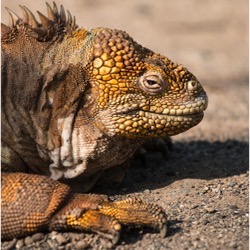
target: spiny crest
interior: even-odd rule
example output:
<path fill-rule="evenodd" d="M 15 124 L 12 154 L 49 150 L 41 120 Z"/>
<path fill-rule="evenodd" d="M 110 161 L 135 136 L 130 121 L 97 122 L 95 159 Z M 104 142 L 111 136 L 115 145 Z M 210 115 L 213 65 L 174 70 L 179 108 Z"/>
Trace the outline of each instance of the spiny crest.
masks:
<path fill-rule="evenodd" d="M 19 29 L 24 29 L 26 33 L 30 36 L 35 37 L 38 41 L 42 41 L 42 42 L 54 40 L 63 35 L 64 34 L 69 34 L 73 31 L 78 27 L 76 23 L 75 17 L 72 17 L 71 13 L 67 10 L 67 16 L 63 6 L 61 4 L 59 11 L 55 2 L 53 2 L 53 8 L 46 1 L 48 15 L 47 17 L 37 10 L 41 23 L 37 21 L 33 13 L 25 6 L 20 6 L 22 13 L 22 17 L 20 17 L 12 11 L 10 9 L 6 8 L 9 14 L 9 26 L 2 23 L 1 25 L 2 33 L 2 41 L 7 43 L 13 41 L 15 38 Z"/>

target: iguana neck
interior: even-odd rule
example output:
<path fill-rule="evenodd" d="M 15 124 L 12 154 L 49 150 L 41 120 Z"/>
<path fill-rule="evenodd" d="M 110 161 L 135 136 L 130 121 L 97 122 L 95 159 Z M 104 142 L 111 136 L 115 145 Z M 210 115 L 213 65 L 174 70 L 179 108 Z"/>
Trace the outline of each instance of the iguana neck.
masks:
<path fill-rule="evenodd" d="M 2 125 L 4 131 L 10 131 L 13 138 L 9 139 L 3 133 L 2 138 L 7 144 L 9 140 L 14 141 L 19 145 L 10 145 L 14 148 L 29 150 L 34 154 L 38 145 L 46 153 L 48 145 L 52 146 L 60 142 L 60 133 L 57 126 L 53 122 L 66 117 L 76 112 L 86 86 L 86 80 L 82 71 L 88 62 L 89 57 L 86 46 L 91 46 L 88 37 L 88 32 L 84 30 L 76 30 L 70 35 L 66 35 L 60 40 L 45 42 L 39 42 L 34 38 L 29 36 L 23 32 L 19 32 L 18 36 L 12 41 L 2 43 L 2 100 L 4 104 L 2 107 Z"/>

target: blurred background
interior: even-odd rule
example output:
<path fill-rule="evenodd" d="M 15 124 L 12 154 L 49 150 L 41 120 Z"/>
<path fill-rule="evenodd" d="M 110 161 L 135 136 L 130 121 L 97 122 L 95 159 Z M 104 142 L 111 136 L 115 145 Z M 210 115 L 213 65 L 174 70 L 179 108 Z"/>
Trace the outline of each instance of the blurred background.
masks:
<path fill-rule="evenodd" d="M 76 16 L 78 25 L 87 29 L 101 26 L 125 30 L 140 44 L 164 55 L 188 68 L 201 82 L 209 96 L 209 105 L 202 123 L 195 128 L 174 138 L 179 139 L 193 139 L 197 138 L 209 140 L 248 139 L 248 78 L 249 74 L 248 55 L 248 0 L 222 0 L 218 1 L 208 0 L 191 0 L 187 1 L 181 0 L 172 1 L 160 0 L 139 0 L 135 1 L 129 0 L 118 1 L 114 0 L 68 0 L 56 1 L 58 5 L 63 4 L 66 9 L 70 10 L 71 14 Z M 36 10 L 46 14 L 45 1 L 13 0 L 2 0 L 2 21 L 8 24 L 8 14 L 4 7 L 8 7 L 16 13 L 21 15 L 21 11 L 18 5 L 25 5 L 36 14 Z"/>

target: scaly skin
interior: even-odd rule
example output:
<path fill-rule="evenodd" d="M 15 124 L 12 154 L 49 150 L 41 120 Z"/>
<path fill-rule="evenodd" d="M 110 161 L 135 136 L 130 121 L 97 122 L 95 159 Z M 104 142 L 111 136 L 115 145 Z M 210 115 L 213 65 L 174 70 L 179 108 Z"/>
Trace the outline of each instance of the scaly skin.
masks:
<path fill-rule="evenodd" d="M 57 181 L 68 182 L 83 192 L 91 188 L 107 171 L 110 178 L 119 179 L 119 172 L 134 153 L 149 138 L 165 138 L 185 131 L 196 125 L 202 120 L 203 112 L 207 106 L 207 96 L 197 79 L 185 68 L 172 62 L 167 58 L 151 51 L 138 44 L 126 33 L 122 31 L 103 28 L 97 28 L 90 31 L 78 28 L 69 12 L 67 19 L 62 5 L 59 13 L 55 3 L 52 9 L 48 4 L 48 18 L 39 12 L 41 25 L 26 7 L 21 6 L 23 17 L 19 17 L 10 11 L 10 27 L 2 24 L 2 170 L 8 173 L 2 175 L 2 239 L 20 237 L 42 230 L 90 230 L 104 234 L 117 242 L 121 228 L 120 224 L 146 225 L 159 228 L 164 236 L 166 232 L 166 216 L 163 210 L 156 205 L 147 203 L 138 199 L 126 199 L 122 201 L 111 202 L 105 196 L 74 194 L 68 186 Z"/>

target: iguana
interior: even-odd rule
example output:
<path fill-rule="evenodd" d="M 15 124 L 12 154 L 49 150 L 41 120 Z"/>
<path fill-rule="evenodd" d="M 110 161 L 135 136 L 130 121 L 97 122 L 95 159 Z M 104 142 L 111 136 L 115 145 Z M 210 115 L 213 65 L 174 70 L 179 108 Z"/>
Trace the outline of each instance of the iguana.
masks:
<path fill-rule="evenodd" d="M 33 13 L 26 6 L 21 6 L 22 17 L 18 16 L 9 9 L 10 25 L 2 24 L 2 181 L 2 239 L 10 239 L 14 237 L 20 237 L 40 231 L 49 230 L 88 230 L 105 234 L 115 242 L 119 239 L 122 224 L 151 226 L 160 229 L 162 236 L 166 234 L 166 215 L 163 209 L 155 204 L 148 203 L 138 198 L 130 198 L 113 202 L 103 195 L 73 193 L 70 185 L 77 186 L 83 191 L 87 191 L 101 178 L 120 178 L 124 165 L 148 138 L 167 138 L 185 131 L 198 124 L 203 119 L 203 112 L 207 106 L 207 96 L 199 82 L 192 73 L 182 66 L 171 61 L 167 58 L 139 45 L 124 31 L 105 28 L 96 28 L 89 31 L 76 25 L 75 18 L 61 6 L 59 11 L 54 2 L 52 8 L 47 2 L 48 18 L 38 11 L 41 23 L 37 21 Z"/>

